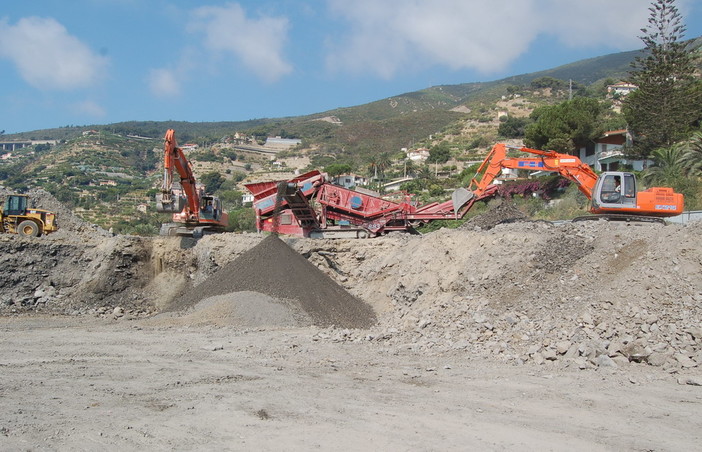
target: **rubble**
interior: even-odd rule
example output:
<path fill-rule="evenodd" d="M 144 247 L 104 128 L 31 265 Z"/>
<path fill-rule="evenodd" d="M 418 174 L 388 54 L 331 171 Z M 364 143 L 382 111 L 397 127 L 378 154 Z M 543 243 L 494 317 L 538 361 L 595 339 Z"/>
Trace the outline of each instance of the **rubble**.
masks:
<path fill-rule="evenodd" d="M 702 364 L 702 259 L 698 239 L 702 224 L 670 225 L 593 222 L 554 224 L 543 222 L 504 222 L 499 212 L 479 226 L 478 219 L 457 230 L 442 229 L 423 236 L 396 234 L 369 240 L 319 240 L 267 238 L 258 234 L 218 234 L 195 240 L 166 237 L 148 238 L 116 236 L 80 221 L 45 199 L 43 207 L 59 211 L 62 231 L 38 239 L 1 234 L 0 315 L 52 314 L 93 316 L 121 322 L 153 316 L 157 312 L 189 308 L 191 314 L 172 317 L 170 322 L 213 322 L 242 327 L 280 327 L 316 325 L 315 340 L 376 343 L 390 349 L 440 355 L 456 353 L 476 355 L 516 365 L 534 365 L 552 368 L 615 370 L 644 365 L 680 376 L 699 371 Z"/>

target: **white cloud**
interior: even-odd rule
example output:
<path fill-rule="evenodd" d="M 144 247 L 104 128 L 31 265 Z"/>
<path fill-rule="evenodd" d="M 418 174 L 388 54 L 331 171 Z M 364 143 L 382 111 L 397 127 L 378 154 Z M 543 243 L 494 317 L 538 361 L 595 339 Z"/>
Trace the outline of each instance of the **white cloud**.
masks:
<path fill-rule="evenodd" d="M 606 46 L 623 50 L 637 47 L 640 28 L 646 24 L 649 3 L 642 0 L 621 0 L 614 2 L 607 0 L 571 1 L 555 0 L 494 0 L 490 2 L 479 0 L 344 0 L 328 0 L 329 7 L 335 17 L 348 24 L 349 30 L 339 34 L 344 38 L 331 37 L 331 51 L 327 59 L 328 67 L 333 71 L 349 70 L 359 73 L 371 73 L 388 79 L 400 71 L 436 65 L 457 69 L 471 69 L 486 73 L 501 71 L 526 52 L 533 41 L 540 36 L 549 36 L 567 46 L 575 47 Z"/>
<path fill-rule="evenodd" d="M 268 82 L 274 82 L 292 71 L 292 67 L 285 59 L 283 55 L 283 48 L 286 42 L 289 24 L 287 18 L 263 16 L 257 19 L 247 17 L 246 13 L 238 3 L 232 3 L 222 7 L 204 7 L 196 9 L 193 13 L 193 23 L 188 27 L 191 31 L 204 33 L 204 47 L 216 55 L 234 55 L 249 70 Z"/>
<path fill-rule="evenodd" d="M 180 83 L 174 72 L 167 69 L 152 69 L 149 73 L 147 79 L 149 87 L 152 93 L 158 97 L 167 97 L 176 96 L 181 93 L 181 88 Z"/>
<path fill-rule="evenodd" d="M 101 118 L 106 116 L 106 111 L 102 106 L 91 100 L 86 100 L 73 105 L 74 110 L 82 114 L 87 114 L 88 116 Z"/>
<path fill-rule="evenodd" d="M 109 60 L 105 57 L 91 51 L 89 47 L 75 37 L 69 34 L 65 27 L 52 18 L 27 17 L 19 20 L 16 25 L 11 25 L 4 21 L 0 21 L 0 56 L 11 60 L 16 66 L 23 79 L 32 86 L 43 89 L 70 90 L 84 88 L 98 83 L 104 76 Z"/>

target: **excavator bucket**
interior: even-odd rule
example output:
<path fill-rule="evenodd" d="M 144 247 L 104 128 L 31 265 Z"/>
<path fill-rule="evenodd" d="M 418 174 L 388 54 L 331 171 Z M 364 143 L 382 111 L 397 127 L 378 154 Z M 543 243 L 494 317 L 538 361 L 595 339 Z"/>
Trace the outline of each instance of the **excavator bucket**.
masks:
<path fill-rule="evenodd" d="M 458 218 L 458 213 L 461 207 L 462 207 L 474 197 L 474 193 L 462 187 L 455 190 L 452 195 L 452 201 L 454 214 L 456 215 L 456 218 Z"/>
<path fill-rule="evenodd" d="M 160 213 L 179 213 L 184 209 L 185 205 L 185 199 L 179 196 L 165 196 L 162 194 L 156 194 L 156 211 Z"/>

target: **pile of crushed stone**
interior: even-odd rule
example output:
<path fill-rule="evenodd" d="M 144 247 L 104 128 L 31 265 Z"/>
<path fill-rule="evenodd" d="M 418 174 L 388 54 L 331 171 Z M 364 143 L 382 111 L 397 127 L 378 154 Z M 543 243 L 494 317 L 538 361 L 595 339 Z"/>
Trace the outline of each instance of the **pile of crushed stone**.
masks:
<path fill-rule="evenodd" d="M 527 215 L 518 208 L 513 202 L 500 198 L 489 202 L 489 210 L 466 221 L 461 227 L 463 229 L 473 229 L 478 227 L 484 230 L 489 230 L 499 224 L 525 220 L 527 219 Z"/>
<path fill-rule="evenodd" d="M 254 247 L 220 268 L 200 284 L 189 290 L 175 301 L 170 310 L 189 310 L 188 315 L 192 315 L 194 311 L 200 311 L 198 315 L 203 316 L 202 311 L 209 307 L 214 307 L 215 317 L 221 317 L 221 309 L 231 310 L 227 315 L 247 326 L 314 325 L 324 327 L 334 326 L 342 328 L 367 328 L 376 323 L 377 319 L 372 308 L 352 295 L 328 276 L 291 248 L 276 235 L 270 235 Z M 256 315 L 264 312 L 264 308 L 273 315 L 266 319 Z"/>

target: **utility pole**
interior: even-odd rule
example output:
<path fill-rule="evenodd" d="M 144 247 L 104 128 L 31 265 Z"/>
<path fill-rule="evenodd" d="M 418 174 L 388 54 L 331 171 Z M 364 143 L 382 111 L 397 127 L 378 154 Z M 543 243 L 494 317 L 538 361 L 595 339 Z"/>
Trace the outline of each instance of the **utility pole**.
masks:
<path fill-rule="evenodd" d="M 569 101 L 572 100 L 572 79 L 569 79 Z"/>

